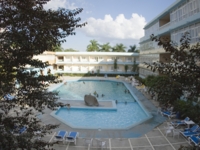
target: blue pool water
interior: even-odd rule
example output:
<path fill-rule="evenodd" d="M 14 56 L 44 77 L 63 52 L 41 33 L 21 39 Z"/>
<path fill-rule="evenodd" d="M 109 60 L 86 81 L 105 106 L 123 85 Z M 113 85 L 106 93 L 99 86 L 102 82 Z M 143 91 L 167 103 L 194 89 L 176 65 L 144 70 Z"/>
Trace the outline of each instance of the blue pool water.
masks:
<path fill-rule="evenodd" d="M 102 101 L 107 100 L 105 101 L 112 100 L 115 102 L 116 99 L 118 102 L 116 105 L 116 110 L 104 108 L 102 109 L 95 109 L 95 107 L 89 109 L 87 108 L 76 108 L 72 107 L 69 109 L 65 108 L 61 108 L 52 114 L 56 118 L 73 128 L 97 129 L 101 128 L 102 129 L 127 129 L 136 125 L 150 118 L 150 115 L 141 107 L 140 103 L 135 100 L 133 95 L 129 92 L 127 87 L 121 82 L 109 81 L 86 80 L 74 81 L 68 82 L 55 90 L 59 91 L 59 95 L 62 100 L 84 100 L 84 95 L 89 94 L 94 95 L 95 90 L 98 95 L 97 100 Z M 102 98 L 102 93 L 104 95 Z"/>
<path fill-rule="evenodd" d="M 117 110 L 111 110 L 91 109 L 86 109 L 70 108 L 70 111 L 66 108 L 62 108 L 57 111 L 55 115 L 62 121 L 67 123 L 69 125 L 74 128 L 82 128 L 97 129 L 101 128 L 102 129 L 123 129 L 128 128 L 139 123 L 148 117 L 147 116 L 146 114 L 137 103 L 129 103 L 126 105 L 123 103 L 118 103 L 117 106 Z"/>
<path fill-rule="evenodd" d="M 95 92 L 95 90 L 98 95 L 97 99 L 100 100 L 116 100 L 119 102 L 131 102 L 135 101 L 133 97 L 129 92 L 128 94 L 128 90 L 124 84 L 120 82 L 109 81 L 105 81 L 93 80 L 94 81 L 88 80 L 80 80 L 78 81 L 74 81 L 68 82 L 57 89 L 58 92 L 59 90 L 59 97 L 60 95 L 61 99 L 74 100 L 82 100 L 84 99 L 84 95 L 89 94 L 94 95 Z M 102 94 L 104 95 L 102 98 Z"/>

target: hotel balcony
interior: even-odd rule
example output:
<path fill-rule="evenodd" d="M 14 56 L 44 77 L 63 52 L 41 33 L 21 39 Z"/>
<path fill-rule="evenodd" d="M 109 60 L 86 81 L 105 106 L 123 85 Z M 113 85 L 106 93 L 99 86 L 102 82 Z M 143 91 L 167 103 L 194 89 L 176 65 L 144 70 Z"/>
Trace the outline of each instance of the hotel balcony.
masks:
<path fill-rule="evenodd" d="M 159 24 L 159 26 L 158 30 L 155 31 L 150 34 L 146 34 L 144 37 L 140 38 L 140 43 L 142 43 L 148 40 L 150 40 L 150 37 L 153 33 L 156 36 L 161 36 L 159 35 L 168 34 L 166 33 L 170 34 L 170 31 L 176 30 L 176 29 L 187 26 L 194 23 L 198 21 L 199 23 L 200 19 L 200 12 L 199 12 L 194 15 L 190 16 L 186 18 L 182 18 L 182 20 L 179 20 L 175 22 L 171 22 L 169 19 L 169 13 L 167 16 L 163 17 L 158 20 Z"/>
<path fill-rule="evenodd" d="M 79 60 L 72 60 L 72 61 L 61 59 L 57 59 L 55 63 L 55 64 L 59 65 L 70 64 L 114 64 L 114 60 L 106 60 L 108 61 L 104 60 L 97 60 L 99 61 L 95 60 L 92 60 L 88 61 L 90 60 L 85 61 Z M 132 64 L 135 62 L 131 60 L 124 60 L 126 61 L 120 60 L 119 61 L 118 59 L 117 64 Z M 138 62 L 140 61 L 136 60 L 136 64 L 140 63 Z"/>

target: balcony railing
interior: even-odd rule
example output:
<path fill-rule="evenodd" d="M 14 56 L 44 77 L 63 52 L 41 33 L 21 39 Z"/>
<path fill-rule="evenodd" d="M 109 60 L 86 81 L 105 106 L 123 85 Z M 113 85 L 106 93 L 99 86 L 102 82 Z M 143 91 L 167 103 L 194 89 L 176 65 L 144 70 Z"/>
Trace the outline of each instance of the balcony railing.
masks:
<path fill-rule="evenodd" d="M 161 30 L 170 26 L 171 24 L 169 21 L 168 23 L 160 27 L 159 30 Z"/>

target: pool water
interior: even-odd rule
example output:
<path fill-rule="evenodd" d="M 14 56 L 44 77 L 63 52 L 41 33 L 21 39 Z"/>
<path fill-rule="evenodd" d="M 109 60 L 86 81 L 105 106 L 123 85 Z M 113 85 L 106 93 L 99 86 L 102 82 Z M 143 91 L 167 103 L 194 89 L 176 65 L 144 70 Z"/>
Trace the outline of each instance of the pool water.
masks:
<path fill-rule="evenodd" d="M 88 80 L 81 80 L 77 81 L 74 81 L 68 82 L 57 89 L 58 92 L 59 90 L 59 96 L 64 100 L 83 100 L 85 95 L 88 94 L 89 94 L 93 95 L 97 97 L 98 100 L 116 100 L 119 102 L 134 102 L 135 100 L 124 84 L 122 82 L 118 82 L 101 80 L 92 80 L 94 81 Z M 96 95 L 95 94 L 96 91 Z M 103 97 L 102 95 L 103 93 Z"/>
<path fill-rule="evenodd" d="M 65 108 L 61 108 L 56 111 L 52 112 L 51 115 L 66 124 L 73 128 L 88 129 L 127 129 L 139 124 L 152 117 L 144 108 L 140 103 L 140 102 L 135 99 L 131 91 L 129 93 L 129 90 L 124 83 L 115 81 L 99 80 L 81 80 L 77 81 L 69 81 L 65 84 L 55 90 L 59 92 L 60 100 L 73 100 L 84 101 L 84 95 L 89 94 L 96 96 L 97 100 L 102 101 L 116 101 L 117 99 L 116 109 L 106 108 L 101 109 L 93 107 L 88 107 L 90 108 L 84 107 L 85 108 L 77 107 L 72 107 L 69 109 Z"/>
<path fill-rule="evenodd" d="M 117 106 L 117 110 L 111 110 L 91 109 L 86 109 L 70 108 L 70 110 L 66 108 L 60 108 L 55 114 L 59 120 L 64 121 L 62 122 L 67 122 L 67 124 L 74 128 L 82 128 L 97 129 L 101 128 L 102 129 L 123 129 L 128 128 L 139 123 L 148 117 L 147 116 L 147 115 L 142 109 L 136 102 L 126 104 L 124 103 L 118 103 Z"/>

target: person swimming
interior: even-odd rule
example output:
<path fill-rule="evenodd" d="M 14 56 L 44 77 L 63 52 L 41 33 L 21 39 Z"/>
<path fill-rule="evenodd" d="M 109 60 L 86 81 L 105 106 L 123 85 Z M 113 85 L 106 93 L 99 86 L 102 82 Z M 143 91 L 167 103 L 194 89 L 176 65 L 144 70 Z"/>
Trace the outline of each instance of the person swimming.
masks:
<path fill-rule="evenodd" d="M 70 110 L 71 105 L 70 107 L 70 104 L 66 104 L 68 110 L 69 108 Z"/>

